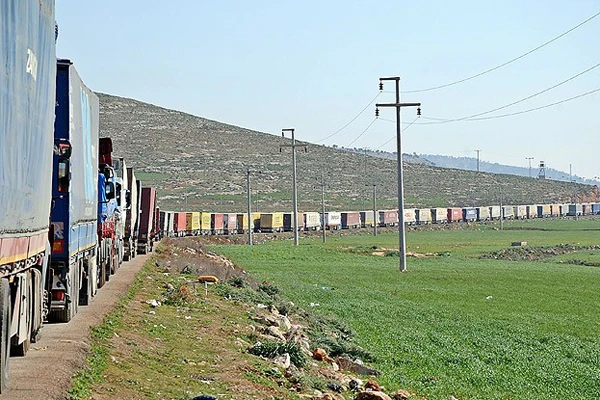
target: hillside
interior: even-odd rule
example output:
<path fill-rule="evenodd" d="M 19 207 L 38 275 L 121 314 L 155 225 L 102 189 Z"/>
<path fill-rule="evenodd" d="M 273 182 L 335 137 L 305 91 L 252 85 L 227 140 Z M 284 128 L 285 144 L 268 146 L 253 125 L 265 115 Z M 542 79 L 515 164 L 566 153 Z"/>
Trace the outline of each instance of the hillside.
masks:
<path fill-rule="evenodd" d="M 291 148 L 279 146 L 292 141 L 275 135 L 258 132 L 125 98 L 100 93 L 100 136 L 113 138 L 116 155 L 125 159 L 129 166 L 133 166 L 144 183 L 157 187 L 160 208 L 177 210 L 241 211 L 246 208 L 246 181 L 244 168 L 249 167 L 257 172 L 252 177 L 253 208 L 258 211 L 291 210 Z M 498 204 L 501 196 L 505 204 L 549 203 L 570 202 L 576 193 L 579 201 L 599 201 L 600 197 L 595 186 L 435 167 L 421 164 L 404 163 L 406 207 L 423 207 Z M 319 210 L 321 199 L 321 173 L 325 178 L 326 205 L 331 209 L 370 209 L 372 205 L 372 183 L 377 184 L 377 208 L 394 208 L 396 203 L 396 164 L 394 160 L 387 160 L 303 142 L 307 149 L 300 147 L 297 156 L 299 210 Z"/>

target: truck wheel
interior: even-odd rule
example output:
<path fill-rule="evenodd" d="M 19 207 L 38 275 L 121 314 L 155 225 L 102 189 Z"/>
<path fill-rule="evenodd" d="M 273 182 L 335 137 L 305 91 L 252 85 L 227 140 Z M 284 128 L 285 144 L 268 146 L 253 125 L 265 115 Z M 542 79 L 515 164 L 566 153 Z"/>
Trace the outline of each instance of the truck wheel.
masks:
<path fill-rule="evenodd" d="M 98 276 L 97 280 L 98 282 L 98 288 L 102 288 L 105 284 L 106 283 L 105 276 L 105 271 L 106 265 L 105 267 L 105 262 L 101 261 L 99 265 L 97 270 Z"/>
<path fill-rule="evenodd" d="M 83 280 L 79 294 L 79 305 L 84 306 L 89 305 L 92 295 L 92 280 L 90 272 L 92 271 L 91 265 L 89 260 L 83 260 L 83 264 L 85 267 L 85 277 Z"/>
<path fill-rule="evenodd" d="M 8 280 L 3 278 L 0 282 L 0 330 L 1 328 L 0 336 L 1 340 L 0 345 L 0 393 L 4 393 L 6 390 L 9 369 L 10 343 L 9 337 L 10 321 L 10 312 L 11 308 L 10 299 L 10 289 Z"/>

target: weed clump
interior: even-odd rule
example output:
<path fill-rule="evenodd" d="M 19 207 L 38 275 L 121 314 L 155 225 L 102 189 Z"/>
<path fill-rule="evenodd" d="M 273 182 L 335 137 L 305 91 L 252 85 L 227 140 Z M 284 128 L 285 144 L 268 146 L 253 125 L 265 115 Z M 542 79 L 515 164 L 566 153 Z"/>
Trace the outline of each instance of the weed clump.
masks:
<path fill-rule="evenodd" d="M 286 353 L 290 355 L 290 362 L 300 369 L 307 365 L 307 356 L 303 353 L 299 344 L 294 342 L 286 342 L 267 341 L 263 342 L 258 342 L 249 349 L 249 352 L 254 355 L 271 359 Z"/>
<path fill-rule="evenodd" d="M 167 305 L 179 306 L 183 306 L 194 302 L 196 299 L 195 293 L 191 290 L 190 290 L 188 286 L 183 285 L 169 290 L 167 292 L 164 296 L 164 300 L 163 303 Z"/>
<path fill-rule="evenodd" d="M 266 281 L 261 284 L 260 284 L 258 289 L 263 292 L 270 296 L 274 296 L 280 293 L 280 289 L 276 286 L 267 281 Z"/>
<path fill-rule="evenodd" d="M 242 277 L 236 276 L 231 278 L 226 282 L 231 286 L 232 286 L 236 288 L 243 288 L 247 286 L 246 282 Z"/>

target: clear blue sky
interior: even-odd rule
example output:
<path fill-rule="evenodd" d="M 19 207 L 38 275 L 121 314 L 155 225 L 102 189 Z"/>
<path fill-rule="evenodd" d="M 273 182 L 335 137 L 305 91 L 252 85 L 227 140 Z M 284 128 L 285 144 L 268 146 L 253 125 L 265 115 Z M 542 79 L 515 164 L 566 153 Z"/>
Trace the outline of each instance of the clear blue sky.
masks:
<path fill-rule="evenodd" d="M 476 74 L 518 56 L 564 32 L 600 11 L 598 0 L 412 1 L 300 1 L 107 0 L 99 2 L 57 0 L 57 21 L 59 25 L 58 56 L 72 59 L 87 85 L 94 90 L 135 99 L 267 133 L 280 134 L 281 128 L 295 127 L 297 139 L 318 143 L 351 120 L 377 95 L 379 76 L 401 76 L 403 92 L 441 85 Z M 534 165 L 543 159 L 548 167 L 568 171 L 571 163 L 575 174 L 589 178 L 600 176 L 600 92 L 577 100 L 519 116 L 481 121 L 465 121 L 433 125 L 412 125 L 403 135 L 403 152 L 475 157 L 478 148 L 482 160 L 527 167 L 526 157 L 534 157 Z M 554 85 L 600 63 L 600 16 L 568 35 L 522 59 L 496 71 L 464 83 L 434 91 L 402 95 L 403 102 L 422 101 L 423 117 L 455 119 L 500 107 Z M 321 143 L 395 151 L 395 123 L 379 119 L 358 139 L 359 134 L 374 120 L 374 104 L 345 129 Z M 559 101 L 600 87 L 600 67 L 533 99 L 485 116 L 521 111 Z M 392 83 L 388 83 L 376 102 L 393 102 Z M 415 119 L 416 109 L 404 108 L 401 121 L 408 123 Z M 391 109 L 381 109 L 381 117 L 393 121 L 396 113 Z M 432 122 L 422 118 L 416 122 Z"/>

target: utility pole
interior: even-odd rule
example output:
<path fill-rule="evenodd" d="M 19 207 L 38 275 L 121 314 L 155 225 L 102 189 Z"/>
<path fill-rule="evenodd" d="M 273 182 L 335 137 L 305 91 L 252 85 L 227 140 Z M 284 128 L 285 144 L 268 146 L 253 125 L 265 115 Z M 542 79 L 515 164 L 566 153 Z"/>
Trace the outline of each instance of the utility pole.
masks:
<path fill-rule="evenodd" d="M 533 177 L 531 175 L 532 170 L 531 161 L 531 160 L 535 158 L 532 157 L 526 157 L 526 158 L 529 162 L 529 178 Z"/>
<path fill-rule="evenodd" d="M 250 168 L 246 168 L 246 178 L 247 188 L 246 186 L 247 192 L 247 219 L 248 241 L 248 245 L 251 246 L 253 245 L 252 238 L 252 225 L 251 202 L 251 197 L 250 176 L 250 172 L 251 174 Z"/>
<path fill-rule="evenodd" d="M 292 141 L 291 145 L 280 145 L 280 152 L 282 147 L 292 147 L 292 161 L 293 173 L 292 177 L 293 195 L 293 218 L 294 240 L 294 245 L 297 246 L 299 245 L 298 229 L 298 221 L 297 198 L 296 168 L 296 151 L 295 132 L 295 128 L 283 128 L 282 131 L 282 137 L 285 137 L 285 132 L 291 132 L 291 137 Z M 305 147 L 304 147 L 306 152 L 306 145 Z"/>
<path fill-rule="evenodd" d="M 570 181 L 573 185 L 573 200 L 575 208 L 574 216 L 574 220 L 577 221 L 578 217 L 577 206 L 577 197 L 575 181 L 572 177 L 572 164 L 569 164 L 569 171 Z"/>
<path fill-rule="evenodd" d="M 325 188 L 324 175 L 322 172 L 321 174 L 322 197 L 321 200 L 321 213 L 322 235 L 323 243 L 326 243 L 326 239 L 325 218 Z"/>
<path fill-rule="evenodd" d="M 481 150 L 476 149 L 475 151 L 477 154 L 477 171 L 479 174 L 480 170 L 480 159 L 479 155 Z"/>
<path fill-rule="evenodd" d="M 406 246 L 405 235 L 404 212 L 403 181 L 402 149 L 401 140 L 401 107 L 417 107 L 417 116 L 420 116 L 420 110 L 421 103 L 400 103 L 400 77 L 385 77 L 379 79 L 379 90 L 383 91 L 383 81 L 395 81 L 395 103 L 376 103 L 376 118 L 379 114 L 379 107 L 395 107 L 396 111 L 397 166 L 398 174 L 398 210 L 400 227 L 399 228 L 399 246 L 400 272 L 406 272 Z"/>
<path fill-rule="evenodd" d="M 376 197 L 376 193 L 377 185 L 373 183 L 373 216 L 374 220 L 373 222 L 374 236 L 377 236 L 377 230 L 378 218 L 377 214 Z"/>

